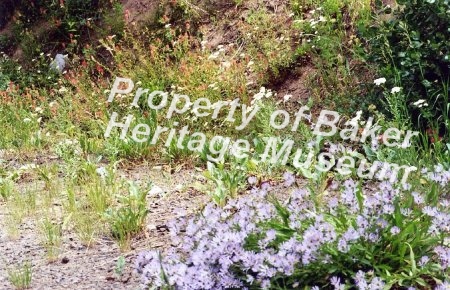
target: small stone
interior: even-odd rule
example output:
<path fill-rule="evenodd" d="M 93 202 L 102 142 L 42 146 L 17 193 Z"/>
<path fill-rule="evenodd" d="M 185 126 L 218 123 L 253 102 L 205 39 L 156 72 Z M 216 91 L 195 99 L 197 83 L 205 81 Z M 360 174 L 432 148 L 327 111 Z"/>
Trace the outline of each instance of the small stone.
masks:
<path fill-rule="evenodd" d="M 150 231 L 156 230 L 157 229 L 156 225 L 152 224 L 148 224 L 147 226 L 147 230 Z"/>
<path fill-rule="evenodd" d="M 157 225 L 156 228 L 159 232 L 163 232 L 167 231 L 168 233 L 169 229 L 168 226 L 164 224 L 160 225 Z"/>
<path fill-rule="evenodd" d="M 61 261 L 62 264 L 66 264 L 70 261 L 69 260 L 67 257 L 63 257 Z"/>
<path fill-rule="evenodd" d="M 152 197 L 156 197 L 161 196 L 164 192 L 164 190 L 158 186 L 156 185 L 154 185 L 148 193 L 149 196 Z"/>

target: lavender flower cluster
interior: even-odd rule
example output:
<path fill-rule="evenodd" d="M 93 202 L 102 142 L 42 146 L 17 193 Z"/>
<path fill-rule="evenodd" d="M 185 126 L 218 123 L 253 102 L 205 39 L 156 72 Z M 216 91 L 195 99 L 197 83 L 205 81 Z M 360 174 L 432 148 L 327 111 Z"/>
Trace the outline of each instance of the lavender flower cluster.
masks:
<path fill-rule="evenodd" d="M 291 192 L 286 201 L 280 202 L 274 196 L 268 183 L 253 189 L 249 195 L 229 201 L 225 207 L 221 208 L 212 203 L 207 205 L 199 215 L 186 219 L 178 219 L 171 224 L 170 231 L 173 246 L 164 255 L 157 251 L 141 252 L 136 262 L 136 268 L 146 287 L 164 287 L 176 289 L 319 289 L 326 287 L 333 289 L 383 289 L 388 285 L 380 266 L 372 263 L 384 262 L 392 273 L 401 272 L 398 260 L 389 264 L 389 247 L 395 253 L 401 245 L 408 244 L 417 256 L 417 263 L 424 276 L 431 275 L 439 281 L 435 289 L 449 289 L 449 282 L 450 256 L 450 219 L 449 200 L 444 197 L 433 204 L 427 205 L 427 195 L 396 187 L 387 181 L 381 182 L 376 190 L 366 189 L 350 178 L 326 194 L 317 194 L 305 189 L 289 188 Z M 295 184 L 295 177 L 286 172 L 284 186 L 289 187 Z M 423 228 L 424 239 L 417 242 L 420 230 L 411 231 L 411 225 L 420 221 L 416 228 Z M 369 249 L 379 249 L 368 263 L 365 253 L 369 253 Z M 448 175 L 436 181 L 445 187 L 450 180 Z M 408 289 L 415 289 L 412 283 Z"/>
<path fill-rule="evenodd" d="M 434 170 L 430 170 L 426 168 L 422 169 L 421 173 L 426 179 L 439 183 L 442 187 L 446 187 L 450 184 L 449 179 L 450 181 L 450 168 L 449 170 L 445 170 L 444 166 L 442 164 L 438 164 L 434 166 Z"/>

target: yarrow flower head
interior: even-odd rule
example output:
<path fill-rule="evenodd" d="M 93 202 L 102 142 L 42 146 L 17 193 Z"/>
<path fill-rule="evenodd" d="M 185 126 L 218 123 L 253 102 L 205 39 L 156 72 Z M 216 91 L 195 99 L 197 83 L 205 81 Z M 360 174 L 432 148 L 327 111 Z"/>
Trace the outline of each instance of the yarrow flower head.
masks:
<path fill-rule="evenodd" d="M 374 80 L 374 84 L 377 86 L 381 86 L 380 85 L 385 83 L 386 81 L 387 80 L 383 77 L 381 78 L 379 78 Z"/>
<path fill-rule="evenodd" d="M 400 87 L 393 87 L 391 90 L 392 95 L 393 94 L 398 93 L 400 92 L 402 88 Z"/>
<path fill-rule="evenodd" d="M 419 108 L 426 107 L 428 107 L 428 102 L 427 104 L 426 100 L 421 99 L 413 103 L 413 105 Z"/>

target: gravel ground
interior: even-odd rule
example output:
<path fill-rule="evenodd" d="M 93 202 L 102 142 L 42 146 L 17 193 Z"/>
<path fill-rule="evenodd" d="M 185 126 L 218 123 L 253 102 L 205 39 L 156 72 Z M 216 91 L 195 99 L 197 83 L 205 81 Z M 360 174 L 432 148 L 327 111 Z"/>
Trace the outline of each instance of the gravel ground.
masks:
<path fill-rule="evenodd" d="M 59 257 L 53 261 L 49 261 L 44 248 L 41 243 L 38 221 L 40 216 L 32 215 L 26 218 L 20 226 L 19 235 L 13 239 L 7 235 L 7 221 L 8 209 L 6 203 L 0 203 L 0 257 L 1 261 L 0 272 L 0 289 L 14 289 L 8 279 L 8 269 L 20 264 L 25 261 L 30 261 L 32 265 L 32 278 L 31 289 L 141 289 L 139 278 L 133 271 L 135 257 L 142 250 L 152 248 L 166 248 L 171 243 L 168 237 L 167 222 L 178 215 L 195 211 L 209 199 L 206 195 L 195 190 L 191 185 L 198 181 L 199 172 L 192 170 L 183 170 L 170 174 L 162 168 L 146 165 L 119 170 L 119 175 L 133 181 L 139 180 L 144 181 L 151 180 L 166 193 L 156 196 L 148 196 L 148 207 L 150 211 L 148 217 L 146 231 L 132 241 L 131 251 L 121 253 L 116 243 L 108 236 L 101 237 L 95 244 L 88 248 L 82 245 L 75 234 L 68 229 L 63 231 L 62 242 Z M 122 254 L 126 261 L 125 269 L 120 277 L 115 274 L 117 260 Z M 26 180 L 28 186 L 32 184 L 39 186 L 37 181 Z M 21 191 L 27 187 L 22 184 Z"/>

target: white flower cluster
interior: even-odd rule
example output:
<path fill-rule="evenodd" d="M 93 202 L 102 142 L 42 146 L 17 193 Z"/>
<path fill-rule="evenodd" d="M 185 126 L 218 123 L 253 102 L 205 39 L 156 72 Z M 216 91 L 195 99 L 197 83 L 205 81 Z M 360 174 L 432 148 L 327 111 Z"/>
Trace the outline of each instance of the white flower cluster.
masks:
<path fill-rule="evenodd" d="M 217 48 L 218 50 L 212 53 L 208 58 L 211 59 L 218 59 L 220 55 L 225 53 L 226 51 L 224 46 L 222 45 L 218 45 Z"/>
<path fill-rule="evenodd" d="M 428 107 L 428 103 L 425 101 L 427 100 L 421 99 L 413 103 L 413 105 L 419 108 L 426 107 Z"/>
<path fill-rule="evenodd" d="M 259 92 L 253 96 L 253 97 L 251 101 L 251 106 L 253 106 L 256 102 L 261 100 L 264 98 L 269 98 L 273 96 L 274 95 L 272 91 L 269 89 L 264 88 L 266 87 L 261 87 Z"/>
<path fill-rule="evenodd" d="M 82 153 L 82 149 L 78 140 L 74 139 L 67 139 L 60 141 L 55 147 L 55 152 L 60 158 L 71 157 L 80 156 Z"/>

